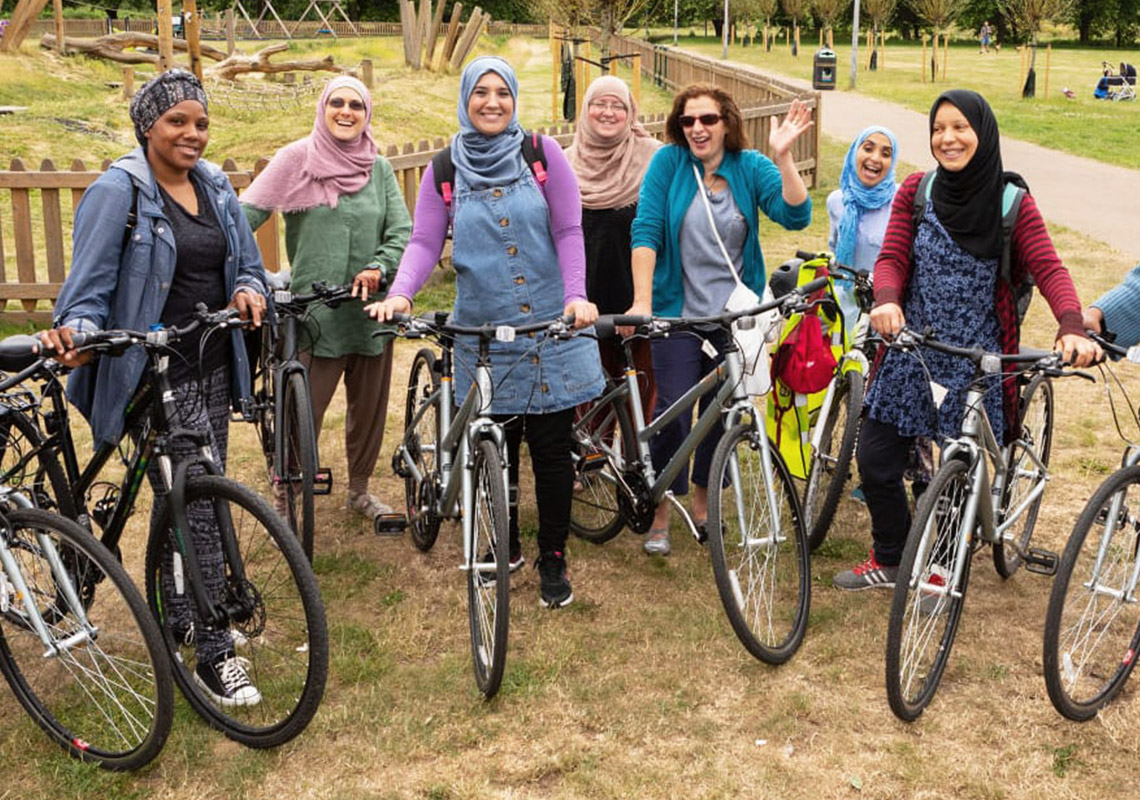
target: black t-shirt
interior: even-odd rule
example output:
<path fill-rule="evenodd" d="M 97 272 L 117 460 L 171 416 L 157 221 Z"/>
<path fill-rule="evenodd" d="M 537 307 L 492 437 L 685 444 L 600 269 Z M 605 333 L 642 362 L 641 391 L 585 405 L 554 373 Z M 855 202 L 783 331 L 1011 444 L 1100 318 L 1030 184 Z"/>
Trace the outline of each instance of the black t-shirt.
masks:
<path fill-rule="evenodd" d="M 175 200 L 160 186 L 166 216 L 171 225 L 177 252 L 174 276 L 161 318 L 164 327 L 184 326 L 193 320 L 197 304 L 203 301 L 211 311 L 218 310 L 228 303 L 225 278 L 225 265 L 228 252 L 227 242 L 217 217 L 210 206 L 209 197 L 196 176 L 191 172 L 191 179 L 198 201 L 198 215 L 192 214 Z M 170 375 L 172 385 L 207 374 L 230 362 L 230 333 L 216 330 L 206 340 L 206 350 L 200 351 L 203 333 L 200 328 L 195 334 L 174 344 L 177 355 L 171 354 Z"/>
<path fill-rule="evenodd" d="M 633 301 L 633 282 L 631 268 L 631 226 L 637 211 L 637 203 L 620 209 L 583 209 L 582 221 L 585 244 L 587 298 L 596 304 L 601 314 L 626 313 Z"/>

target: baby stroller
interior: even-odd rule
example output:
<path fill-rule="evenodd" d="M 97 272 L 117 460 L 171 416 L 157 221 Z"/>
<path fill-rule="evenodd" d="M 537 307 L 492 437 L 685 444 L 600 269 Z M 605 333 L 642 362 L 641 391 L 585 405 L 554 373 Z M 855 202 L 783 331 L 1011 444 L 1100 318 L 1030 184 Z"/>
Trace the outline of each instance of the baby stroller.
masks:
<path fill-rule="evenodd" d="M 1121 100 L 1135 100 L 1137 96 L 1136 89 L 1136 68 L 1131 64 L 1124 62 L 1120 63 L 1119 73 L 1115 73 L 1111 65 L 1102 61 L 1102 76 L 1099 80 L 1094 90 L 1094 97 L 1098 99 Z"/>

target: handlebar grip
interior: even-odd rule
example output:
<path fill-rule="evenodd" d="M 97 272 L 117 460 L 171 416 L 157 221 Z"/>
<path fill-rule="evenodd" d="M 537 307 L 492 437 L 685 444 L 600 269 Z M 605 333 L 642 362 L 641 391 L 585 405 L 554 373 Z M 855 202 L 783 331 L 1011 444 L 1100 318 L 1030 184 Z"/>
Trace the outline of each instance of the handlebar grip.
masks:
<path fill-rule="evenodd" d="M 615 336 L 617 327 L 638 327 L 651 324 L 653 317 L 648 315 L 610 314 L 610 315 L 600 315 L 594 324 L 596 334 L 599 339 L 611 338 Z"/>
<path fill-rule="evenodd" d="M 804 261 L 810 261 L 815 259 L 819 257 L 820 254 L 801 250 L 797 250 L 795 257 Z"/>
<path fill-rule="evenodd" d="M 808 296 L 826 287 L 829 279 L 828 277 L 822 277 L 796 288 L 796 292 L 803 296 Z"/>

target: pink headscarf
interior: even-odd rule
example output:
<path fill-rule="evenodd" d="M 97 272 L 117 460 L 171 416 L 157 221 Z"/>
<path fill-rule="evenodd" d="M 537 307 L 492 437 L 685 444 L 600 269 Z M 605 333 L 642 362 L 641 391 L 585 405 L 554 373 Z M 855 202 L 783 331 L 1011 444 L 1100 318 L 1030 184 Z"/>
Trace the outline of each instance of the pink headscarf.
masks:
<path fill-rule="evenodd" d="M 651 137 L 637 120 L 638 108 L 626 84 L 619 78 L 607 75 L 595 79 L 587 89 L 583 103 L 583 112 L 576 129 L 573 143 L 566 151 L 567 157 L 578 178 L 583 207 L 589 209 L 623 208 L 637 202 L 642 179 L 650 161 L 661 143 Z M 603 138 L 595 131 L 587 108 L 590 102 L 602 96 L 615 96 L 628 108 L 625 131 L 612 139 Z"/>
<path fill-rule="evenodd" d="M 370 179 L 377 152 L 371 132 L 372 104 L 370 93 L 363 83 L 350 76 L 340 76 L 328 82 L 318 101 L 314 126 L 311 134 L 280 149 L 241 197 L 242 201 L 259 208 L 291 212 L 303 211 L 323 205 L 336 208 L 340 195 L 355 193 L 364 187 Z M 325 120 L 326 105 L 331 93 L 343 87 L 349 87 L 361 96 L 366 108 L 365 124 L 361 134 L 352 142 L 343 142 L 335 138 L 328 129 Z"/>

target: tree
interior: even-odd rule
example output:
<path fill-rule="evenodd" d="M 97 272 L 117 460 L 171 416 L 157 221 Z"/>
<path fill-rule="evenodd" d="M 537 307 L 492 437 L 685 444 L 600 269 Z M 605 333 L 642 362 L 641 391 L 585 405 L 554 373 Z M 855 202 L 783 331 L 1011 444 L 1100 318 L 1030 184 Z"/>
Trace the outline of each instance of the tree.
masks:
<path fill-rule="evenodd" d="M 582 25 L 592 25 L 598 27 L 601 33 L 599 45 L 602 59 L 610 56 L 609 43 L 611 36 L 621 31 L 631 19 L 645 11 L 651 0 L 541 0 L 534 5 L 541 9 L 543 16 L 549 16 L 557 24 L 576 30 Z"/>
<path fill-rule="evenodd" d="M 937 66 L 938 38 L 950 25 L 960 9 L 960 4 L 954 0 L 910 0 L 913 8 L 917 14 L 931 26 L 934 36 L 934 44 L 931 61 L 931 68 L 932 80 L 937 80 Z M 1037 0 L 1025 0 L 1030 3 Z"/>
<path fill-rule="evenodd" d="M 1026 81 L 1022 91 L 1023 98 L 1031 98 L 1035 96 L 1035 65 L 1038 37 L 1042 24 L 1047 21 L 1059 19 L 1069 14 L 1073 0 L 1000 0 L 1002 10 L 1014 20 L 1023 33 L 1028 36 L 1031 49 L 1030 63 Z"/>
<path fill-rule="evenodd" d="M 835 20 L 845 12 L 849 4 L 849 0 L 813 0 L 812 6 L 814 13 L 824 32 L 824 40 L 830 47 L 832 43 L 832 30 Z"/>
<path fill-rule="evenodd" d="M 781 0 L 784 11 L 792 21 L 792 29 L 788 35 L 792 40 L 792 54 L 798 56 L 798 37 L 799 19 L 805 15 L 809 9 L 809 0 Z"/>
<path fill-rule="evenodd" d="M 871 66 L 872 71 L 877 68 L 878 54 L 877 56 L 878 36 L 879 32 L 885 29 L 896 7 L 897 0 L 862 0 L 862 10 L 870 18 L 872 29 L 872 41 Z"/>

